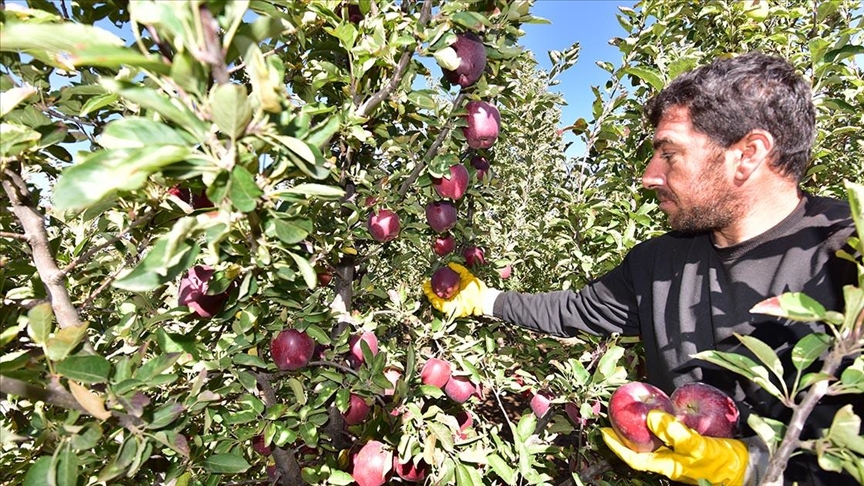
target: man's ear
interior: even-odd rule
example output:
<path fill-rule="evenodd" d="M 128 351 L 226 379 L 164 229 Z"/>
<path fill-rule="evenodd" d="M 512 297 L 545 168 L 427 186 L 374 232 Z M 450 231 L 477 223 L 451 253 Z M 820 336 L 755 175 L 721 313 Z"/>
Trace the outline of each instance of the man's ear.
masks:
<path fill-rule="evenodd" d="M 768 167 L 775 142 L 773 135 L 768 131 L 760 129 L 754 129 L 747 134 L 736 144 L 740 152 L 740 158 L 736 165 L 735 178 L 741 181 L 748 179 L 755 171 L 764 165 L 764 169 Z"/>

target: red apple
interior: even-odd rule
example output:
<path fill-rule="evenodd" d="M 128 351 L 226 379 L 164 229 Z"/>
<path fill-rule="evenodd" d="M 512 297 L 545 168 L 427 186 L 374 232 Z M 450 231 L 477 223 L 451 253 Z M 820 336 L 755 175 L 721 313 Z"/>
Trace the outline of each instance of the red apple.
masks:
<path fill-rule="evenodd" d="M 209 281 L 215 272 L 214 268 L 204 265 L 194 265 L 180 281 L 178 293 L 178 305 L 187 306 L 202 318 L 209 318 L 221 311 L 228 298 L 228 291 L 213 295 L 207 295 L 209 288 Z"/>
<path fill-rule="evenodd" d="M 479 155 L 475 155 L 471 160 L 471 164 L 477 172 L 477 176 L 478 180 L 482 180 L 486 177 L 490 168 L 490 164 L 486 158 Z"/>
<path fill-rule="evenodd" d="M 457 164 L 450 167 L 449 172 L 449 178 L 445 177 L 437 178 L 432 176 L 432 182 L 434 190 L 443 198 L 448 198 L 454 200 L 458 200 L 464 195 L 467 188 L 470 177 L 468 172 L 464 165 Z"/>
<path fill-rule="evenodd" d="M 445 394 L 457 403 L 463 403 L 469 399 L 473 394 L 477 393 L 477 389 L 467 376 L 452 375 L 444 387 Z"/>
<path fill-rule="evenodd" d="M 304 332 L 299 331 L 295 329 L 282 330 L 271 342 L 271 355 L 276 365 L 282 370 L 296 370 L 305 367 L 311 359 L 315 348 L 315 343 L 313 339 Z"/>
<path fill-rule="evenodd" d="M 450 234 L 445 236 L 438 236 L 434 238 L 432 246 L 435 253 L 440 256 L 444 256 L 454 251 L 456 246 L 456 240 Z"/>
<path fill-rule="evenodd" d="M 366 420 L 370 411 L 370 407 L 363 398 L 351 392 L 349 400 L 349 408 L 342 414 L 344 420 L 347 425 L 355 425 L 361 423 Z"/>
<path fill-rule="evenodd" d="M 569 401 L 565 406 L 565 411 L 571 421 L 575 424 L 584 426 L 587 425 L 588 419 L 582 416 L 579 406 L 575 403 Z M 601 409 L 601 404 L 598 400 L 593 402 L 592 409 L 593 416 L 599 416 Z"/>
<path fill-rule="evenodd" d="M 736 434 L 739 417 L 739 411 L 735 402 L 724 392 L 710 385 L 699 382 L 684 384 L 675 390 L 670 397 L 675 410 L 675 415 L 687 426 L 706 436 L 731 438 Z"/>
<path fill-rule="evenodd" d="M 186 188 L 178 186 L 174 186 L 168 190 L 168 193 L 174 196 L 188 204 L 194 209 L 210 208 L 215 206 L 209 199 L 204 191 L 198 191 L 192 192 L 191 188 Z"/>
<path fill-rule="evenodd" d="M 384 243 L 392 240 L 398 237 L 401 228 L 400 223 L 399 216 L 392 211 L 384 209 L 377 212 L 370 213 L 367 220 L 367 227 L 372 237 L 377 241 Z"/>
<path fill-rule="evenodd" d="M 459 439 L 467 439 L 467 430 L 473 426 L 473 418 L 471 414 L 467 411 L 464 410 L 458 413 L 457 413 L 455 417 L 459 426 Z"/>
<path fill-rule="evenodd" d="M 461 279 L 459 273 L 448 267 L 442 267 L 435 271 L 431 279 L 431 287 L 434 293 L 439 297 L 443 299 L 448 299 L 457 294 L 460 288 Z"/>
<path fill-rule="evenodd" d="M 533 397 L 530 402 L 530 406 L 533 412 L 537 418 L 541 418 L 547 414 L 551 406 L 551 400 L 547 392 L 537 392 Z"/>
<path fill-rule="evenodd" d="M 272 451 L 270 447 L 265 443 L 265 439 L 263 435 L 256 435 L 252 440 L 252 446 L 255 451 L 262 455 L 267 456 L 271 455 Z"/>
<path fill-rule="evenodd" d="M 484 251 L 480 248 L 475 246 L 466 247 L 463 251 L 463 256 L 465 259 L 468 267 L 476 267 L 485 264 L 485 256 Z"/>
<path fill-rule="evenodd" d="M 468 113 L 467 126 L 462 129 L 469 146 L 474 149 L 486 149 L 492 146 L 498 137 L 500 125 L 500 115 L 498 110 L 495 106 L 483 101 L 472 101 L 465 105 Z"/>
<path fill-rule="evenodd" d="M 394 455 L 393 460 L 393 469 L 399 477 L 405 481 L 414 482 L 422 481 L 426 476 L 430 469 L 427 463 L 422 459 L 415 464 L 414 462 L 410 460 L 404 464 L 400 463 L 398 456 Z"/>
<path fill-rule="evenodd" d="M 378 355 L 378 340 L 374 333 L 367 331 L 358 335 L 354 335 L 349 339 L 349 343 L 352 363 L 356 366 L 362 365 L 365 361 L 360 342 L 363 341 L 368 345 L 373 356 Z"/>
<path fill-rule="evenodd" d="M 364 18 L 359 6 L 357 5 L 349 4 L 347 9 L 348 21 L 354 24 L 359 24 Z M 334 9 L 334 13 L 341 18 L 343 17 L 343 5 L 341 4 Z"/>
<path fill-rule="evenodd" d="M 359 486 L 381 486 L 387 483 L 387 477 L 393 466 L 392 452 L 386 449 L 383 443 L 373 440 L 366 443 L 360 450 L 354 458 L 352 476 Z"/>
<path fill-rule="evenodd" d="M 648 412 L 655 409 L 674 414 L 674 408 L 670 399 L 667 394 L 655 386 L 641 382 L 630 382 L 620 387 L 613 392 L 609 402 L 609 416 L 612 427 L 622 442 L 629 448 L 637 452 L 647 452 L 654 451 L 664 443 L 647 428 L 646 419 Z"/>
<path fill-rule="evenodd" d="M 428 224 L 434 230 L 439 233 L 443 233 L 449 230 L 456 224 L 457 218 L 456 206 L 451 201 L 434 201 L 427 205 L 425 211 Z"/>
<path fill-rule="evenodd" d="M 402 376 L 402 371 L 396 368 L 390 367 L 383 371 L 384 375 L 393 386 L 393 388 L 389 388 L 384 390 L 384 396 L 391 396 L 395 394 L 395 388 L 398 381 Z"/>
<path fill-rule="evenodd" d="M 329 285 L 333 277 L 333 273 L 329 270 L 323 268 L 316 269 L 317 279 L 320 286 L 325 286 Z"/>
<path fill-rule="evenodd" d="M 450 362 L 436 358 L 430 358 L 424 365 L 421 371 L 421 382 L 427 385 L 431 385 L 442 389 L 450 379 L 452 370 L 452 366 Z"/>
<path fill-rule="evenodd" d="M 499 275 L 503 280 L 509 279 L 512 273 L 512 269 L 511 265 L 508 264 L 498 270 Z"/>
<path fill-rule="evenodd" d="M 462 33 L 457 35 L 457 41 L 450 46 L 456 53 L 460 60 L 459 66 L 454 70 L 450 70 L 442 68 L 445 78 L 452 83 L 460 85 L 462 87 L 468 87 L 476 83 L 482 75 L 486 65 L 487 59 L 486 48 L 480 39 L 473 33 Z"/>

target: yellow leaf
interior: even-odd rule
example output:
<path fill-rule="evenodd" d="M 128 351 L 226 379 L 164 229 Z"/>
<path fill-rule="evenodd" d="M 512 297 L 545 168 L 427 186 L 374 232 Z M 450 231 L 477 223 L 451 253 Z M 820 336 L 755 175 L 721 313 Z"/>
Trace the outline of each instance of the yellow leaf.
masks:
<path fill-rule="evenodd" d="M 69 380 L 69 387 L 72 394 L 83 408 L 91 415 L 101 420 L 106 420 L 111 417 L 111 413 L 106 410 L 104 406 L 104 401 L 101 397 L 74 381 Z"/>

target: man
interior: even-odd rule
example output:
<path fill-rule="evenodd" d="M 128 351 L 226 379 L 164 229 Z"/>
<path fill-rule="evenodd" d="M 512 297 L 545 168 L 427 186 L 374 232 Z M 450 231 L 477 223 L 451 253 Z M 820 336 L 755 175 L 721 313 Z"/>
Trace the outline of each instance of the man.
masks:
<path fill-rule="evenodd" d="M 797 323 L 748 312 L 758 301 L 790 291 L 804 292 L 830 309 L 843 309 L 842 286 L 857 282 L 855 265 L 834 255 L 854 231 L 848 203 L 806 194 L 797 188 L 815 138 L 815 112 L 809 86 L 785 60 L 756 52 L 719 60 L 678 77 L 649 103 L 645 113 L 655 129 L 654 154 L 643 173 L 643 187 L 654 191 L 673 231 L 635 246 L 619 266 L 578 292 L 562 291 L 532 295 L 489 289 L 462 266 L 454 265 L 462 278 L 461 292 L 447 301 L 436 297 L 427 283 L 423 289 L 436 309 L 461 316 L 488 314 L 527 328 L 558 336 L 573 336 L 579 333 L 641 335 L 648 365 L 648 381 L 668 392 L 687 382 L 702 381 L 724 390 L 739 402 L 745 425 L 748 412 L 784 421 L 791 415 L 788 409 L 748 380 L 691 357 L 699 351 L 716 350 L 747 354 L 734 334 L 751 335 L 768 343 L 784 361 L 786 370 L 795 370 L 789 361 L 791 347 L 804 335 L 823 328 L 817 323 Z M 634 468 L 661 473 L 675 480 L 695 485 L 701 477 L 717 484 L 737 485 L 757 482 L 766 465 L 767 455 L 751 431 L 745 431 L 748 440 L 703 438 L 666 413 L 651 413 L 650 425 L 669 445 L 655 453 L 635 453 L 625 448 L 610 429 L 604 429 L 604 438 L 612 450 Z M 810 453 L 794 457 L 785 471 L 785 480 L 806 484 L 856 484 L 851 476 L 822 471 Z M 819 437 L 841 404 L 835 397 L 824 399 L 810 417 L 803 438 Z"/>

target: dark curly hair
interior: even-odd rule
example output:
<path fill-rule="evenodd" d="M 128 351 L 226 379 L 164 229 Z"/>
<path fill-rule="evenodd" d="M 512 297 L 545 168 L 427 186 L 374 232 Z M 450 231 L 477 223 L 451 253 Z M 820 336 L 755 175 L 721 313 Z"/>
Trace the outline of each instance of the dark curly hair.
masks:
<path fill-rule="evenodd" d="M 647 103 L 645 112 L 652 126 L 656 128 L 662 116 L 672 107 L 679 106 L 688 108 L 694 129 L 705 134 L 723 148 L 727 148 L 755 129 L 762 129 L 771 133 L 775 141 L 770 160 L 771 166 L 782 175 L 800 180 L 809 161 L 812 146 L 815 139 L 815 112 L 810 85 L 786 59 L 757 52 L 751 52 L 739 56 L 715 60 L 711 63 L 679 76 Z"/>

